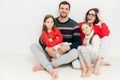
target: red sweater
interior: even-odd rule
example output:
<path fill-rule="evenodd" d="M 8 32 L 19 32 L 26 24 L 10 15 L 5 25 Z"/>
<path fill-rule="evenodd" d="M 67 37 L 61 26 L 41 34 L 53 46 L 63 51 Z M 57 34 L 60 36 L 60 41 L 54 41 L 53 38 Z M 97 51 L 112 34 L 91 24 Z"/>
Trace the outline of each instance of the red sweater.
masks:
<path fill-rule="evenodd" d="M 49 47 L 52 47 L 62 42 L 63 38 L 62 34 L 61 33 L 58 28 L 54 28 L 54 30 L 51 30 L 53 31 L 46 33 L 47 32 L 43 31 L 41 37 L 43 44 L 44 44 Z M 52 39 L 52 41 L 48 40 L 51 39 Z"/>
<path fill-rule="evenodd" d="M 109 30 L 107 25 L 105 23 L 101 23 L 101 28 L 100 25 L 95 25 L 97 24 L 93 25 L 94 32 L 97 34 L 98 34 L 99 37 L 102 38 L 105 36 L 109 36 L 110 32 L 110 30 Z M 82 44 L 85 36 L 81 29 L 82 22 L 81 22 L 79 23 L 78 24 L 78 25 L 80 29 L 80 33 L 82 41 Z"/>

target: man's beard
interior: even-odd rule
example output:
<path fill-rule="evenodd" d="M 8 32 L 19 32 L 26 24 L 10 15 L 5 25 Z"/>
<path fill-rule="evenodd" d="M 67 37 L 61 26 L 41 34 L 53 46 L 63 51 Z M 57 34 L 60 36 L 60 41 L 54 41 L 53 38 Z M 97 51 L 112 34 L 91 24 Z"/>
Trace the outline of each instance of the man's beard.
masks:
<path fill-rule="evenodd" d="M 60 17 L 65 18 L 67 17 L 67 15 L 65 16 L 60 15 Z"/>

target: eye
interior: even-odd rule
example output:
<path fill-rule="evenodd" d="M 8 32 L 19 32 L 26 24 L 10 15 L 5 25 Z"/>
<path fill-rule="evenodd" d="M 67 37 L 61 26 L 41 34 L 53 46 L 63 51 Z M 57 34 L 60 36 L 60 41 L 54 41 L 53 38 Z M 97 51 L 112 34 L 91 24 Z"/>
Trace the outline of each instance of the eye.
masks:
<path fill-rule="evenodd" d="M 97 15 L 88 13 L 88 17 L 89 16 L 95 17 Z"/>

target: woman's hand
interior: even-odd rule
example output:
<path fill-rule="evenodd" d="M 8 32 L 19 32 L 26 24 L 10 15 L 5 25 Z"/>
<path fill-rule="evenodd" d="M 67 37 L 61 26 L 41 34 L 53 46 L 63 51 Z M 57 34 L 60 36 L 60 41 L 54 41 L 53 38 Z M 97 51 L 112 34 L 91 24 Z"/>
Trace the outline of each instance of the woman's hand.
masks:
<path fill-rule="evenodd" d="M 99 11 L 97 15 L 99 20 L 102 24 L 104 22 L 101 17 L 100 14 L 100 13 Z"/>

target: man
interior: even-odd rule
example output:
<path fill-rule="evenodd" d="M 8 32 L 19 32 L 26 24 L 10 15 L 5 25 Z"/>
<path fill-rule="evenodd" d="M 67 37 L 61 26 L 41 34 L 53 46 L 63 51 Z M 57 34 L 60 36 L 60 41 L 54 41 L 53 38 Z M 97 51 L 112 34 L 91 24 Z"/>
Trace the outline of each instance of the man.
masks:
<path fill-rule="evenodd" d="M 63 42 L 67 42 L 72 43 L 70 46 L 62 45 L 62 46 L 59 50 L 60 53 L 63 54 L 67 52 L 70 53 L 68 52 L 69 50 L 72 51 L 72 49 L 76 49 L 80 44 L 81 46 L 81 39 L 79 31 L 77 22 L 72 19 L 68 17 L 70 11 L 70 7 L 71 7 L 69 3 L 66 1 L 62 1 L 59 5 L 59 17 L 55 18 L 56 25 L 60 30 L 63 36 Z M 75 60 L 72 62 L 73 68 L 80 68 L 80 65 L 79 60 Z M 50 55 L 55 56 L 55 55 L 54 51 L 50 48 L 47 47 L 46 50 L 49 54 L 50 52 Z M 76 53 L 72 54 L 70 55 L 76 55 Z"/>
<path fill-rule="evenodd" d="M 56 25 L 60 30 L 63 36 L 63 42 L 69 42 L 73 44 L 69 45 L 60 45 L 63 47 L 59 48 L 59 53 L 61 53 L 61 56 L 54 60 L 55 61 L 50 62 L 49 60 L 50 56 L 52 57 L 56 57 L 56 55 L 53 49 L 49 47 L 44 46 L 42 44 L 42 47 L 41 46 L 40 44 L 36 44 L 32 45 L 32 47 L 31 48 L 33 53 L 39 62 L 39 64 L 35 65 L 33 69 L 33 71 L 37 71 L 42 69 L 46 69 L 52 76 L 55 80 L 58 77 L 58 73 L 56 69 L 54 69 L 54 68 L 64 64 L 68 64 L 72 62 L 73 61 L 78 58 L 78 53 L 77 48 L 80 44 L 81 46 L 81 41 L 80 34 L 77 22 L 76 22 L 70 18 L 69 19 L 68 15 L 70 11 L 70 4 L 66 1 L 62 1 L 59 5 L 59 12 L 60 16 L 55 19 Z M 44 49 L 44 50 L 41 48 L 43 47 Z M 40 39 L 39 42 L 41 42 Z M 48 55 L 46 53 L 47 51 Z"/>

